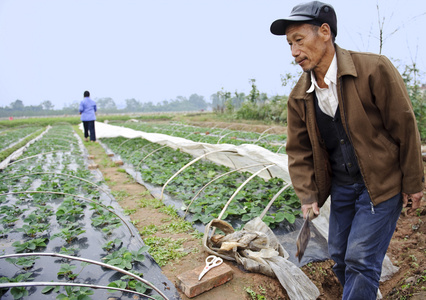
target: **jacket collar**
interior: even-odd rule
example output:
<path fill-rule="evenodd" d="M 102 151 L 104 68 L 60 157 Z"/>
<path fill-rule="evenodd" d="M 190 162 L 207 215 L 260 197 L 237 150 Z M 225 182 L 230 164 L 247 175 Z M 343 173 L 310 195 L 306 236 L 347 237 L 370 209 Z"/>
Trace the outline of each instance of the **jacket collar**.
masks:
<path fill-rule="evenodd" d="M 357 74 L 355 66 L 349 51 L 341 48 L 336 44 L 335 45 L 336 54 L 337 60 L 337 78 L 347 75 L 357 77 Z M 290 94 L 290 98 L 301 99 L 305 99 L 311 95 L 306 92 L 312 84 L 311 81 L 310 73 L 304 72 Z"/>
<path fill-rule="evenodd" d="M 348 75 L 355 77 L 357 77 L 357 72 L 354 63 L 352 59 L 351 53 L 347 50 L 340 48 L 336 43 L 335 45 L 337 60 L 338 70 L 337 74 L 337 78 L 339 78 L 343 76 Z"/>

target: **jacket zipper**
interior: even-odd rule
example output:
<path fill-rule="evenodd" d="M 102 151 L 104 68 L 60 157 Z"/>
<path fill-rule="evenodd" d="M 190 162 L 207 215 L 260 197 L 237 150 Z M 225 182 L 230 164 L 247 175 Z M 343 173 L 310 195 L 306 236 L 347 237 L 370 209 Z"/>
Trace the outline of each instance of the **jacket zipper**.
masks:
<path fill-rule="evenodd" d="M 374 214 L 374 205 L 373 200 L 371 197 L 369 189 L 367 183 L 366 184 L 364 173 L 362 168 L 360 164 L 360 159 L 359 161 L 358 156 L 352 140 L 351 134 L 350 133 L 346 115 L 345 110 L 343 92 L 343 82 L 341 76 L 339 79 L 340 90 L 339 88 L 341 98 L 343 114 L 345 122 L 346 132 L 347 130 L 347 135 L 354 149 L 354 151 L 363 180 L 368 193 L 369 193 L 371 201 L 372 208 L 372 214 Z"/>

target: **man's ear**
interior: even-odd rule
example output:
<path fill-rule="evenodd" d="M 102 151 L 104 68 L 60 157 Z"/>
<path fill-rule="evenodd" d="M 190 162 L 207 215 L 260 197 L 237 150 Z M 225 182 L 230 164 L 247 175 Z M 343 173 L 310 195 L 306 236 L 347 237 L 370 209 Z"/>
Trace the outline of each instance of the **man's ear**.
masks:
<path fill-rule="evenodd" d="M 331 29 L 329 25 L 330 24 L 324 23 L 320 26 L 319 30 L 319 34 L 323 37 L 324 41 L 327 41 L 331 39 L 332 38 L 331 33 Z"/>

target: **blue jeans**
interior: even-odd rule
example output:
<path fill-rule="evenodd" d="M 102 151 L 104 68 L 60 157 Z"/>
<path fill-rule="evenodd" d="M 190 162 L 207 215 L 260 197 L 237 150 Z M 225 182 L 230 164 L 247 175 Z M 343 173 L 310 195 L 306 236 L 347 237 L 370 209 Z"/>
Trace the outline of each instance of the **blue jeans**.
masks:
<path fill-rule="evenodd" d="M 362 183 L 344 186 L 333 185 L 331 192 L 331 203 L 329 225 L 329 252 L 336 265 L 332 268 L 343 287 L 343 299 L 375 300 L 377 293 L 383 260 L 396 226 L 397 221 L 402 209 L 402 197 L 400 193 L 390 199 L 375 206 L 372 203 L 365 185 Z"/>

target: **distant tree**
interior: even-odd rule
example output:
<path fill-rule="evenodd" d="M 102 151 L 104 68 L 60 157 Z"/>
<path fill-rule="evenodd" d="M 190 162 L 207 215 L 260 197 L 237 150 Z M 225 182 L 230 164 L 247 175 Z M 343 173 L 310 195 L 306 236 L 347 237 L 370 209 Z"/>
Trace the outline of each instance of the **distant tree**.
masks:
<path fill-rule="evenodd" d="M 219 91 L 211 96 L 213 110 L 217 112 L 219 112 L 223 113 L 225 109 L 225 104 L 228 99 L 231 98 L 231 94 L 230 92 L 226 92 L 222 87 L 221 91 Z"/>
<path fill-rule="evenodd" d="M 11 109 L 14 110 L 20 111 L 24 110 L 24 106 L 23 101 L 22 101 L 18 99 L 16 100 L 10 104 Z"/>
<path fill-rule="evenodd" d="M 188 101 L 190 106 L 198 110 L 207 109 L 208 105 L 203 96 L 201 96 L 197 94 L 193 94 L 189 97 Z"/>
<path fill-rule="evenodd" d="M 70 104 L 63 107 L 63 111 L 65 111 L 73 113 L 77 113 L 79 109 L 79 101 L 75 101 Z"/>
<path fill-rule="evenodd" d="M 45 110 L 53 110 L 54 106 L 50 100 L 46 100 L 42 102 L 41 105 L 44 111 Z"/>
<path fill-rule="evenodd" d="M 256 103 L 259 99 L 260 93 L 255 84 L 256 80 L 255 79 L 251 79 L 250 78 L 249 83 L 251 83 L 252 89 L 250 92 L 251 93 L 247 96 L 249 101 L 252 103 Z"/>
<path fill-rule="evenodd" d="M 244 101 L 246 97 L 244 93 L 238 93 L 236 90 L 235 93 L 234 97 L 231 98 L 233 106 L 235 109 L 239 109 Z"/>
<path fill-rule="evenodd" d="M 153 103 L 150 101 L 151 102 L 143 103 L 141 106 L 141 110 L 145 112 L 152 112 L 156 111 L 156 109 Z"/>
<path fill-rule="evenodd" d="M 28 112 L 28 111 L 33 112 L 41 112 L 43 111 L 43 107 L 41 103 L 40 105 L 34 106 L 33 105 L 29 106 L 24 106 L 24 110 Z"/>
<path fill-rule="evenodd" d="M 109 97 L 105 97 L 107 98 L 102 98 L 96 99 L 96 103 L 98 108 L 104 110 L 117 110 L 117 107 L 113 99 Z"/>
<path fill-rule="evenodd" d="M 133 99 L 127 99 L 125 100 L 126 104 L 126 108 L 124 108 L 128 111 L 140 111 L 141 107 L 141 103 L 136 100 L 137 99 L 131 98 Z"/>

